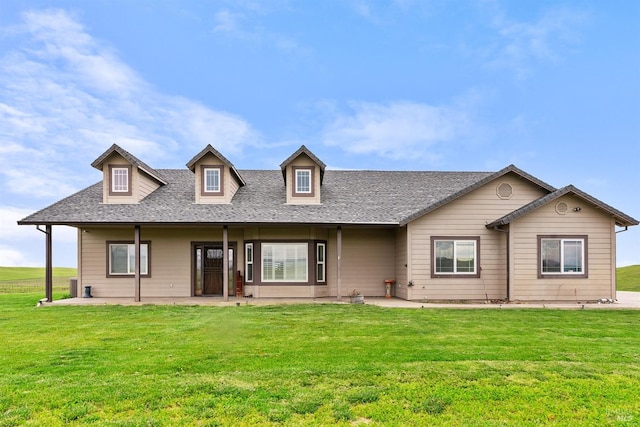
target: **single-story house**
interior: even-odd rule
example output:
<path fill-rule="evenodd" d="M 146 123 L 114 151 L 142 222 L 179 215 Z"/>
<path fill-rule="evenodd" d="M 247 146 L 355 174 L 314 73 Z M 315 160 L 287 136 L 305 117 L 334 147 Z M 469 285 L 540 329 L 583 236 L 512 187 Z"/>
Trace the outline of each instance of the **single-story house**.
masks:
<path fill-rule="evenodd" d="M 78 262 L 77 295 L 88 285 L 94 297 L 200 297 L 214 296 L 286 297 L 346 297 L 355 289 L 367 296 L 385 296 L 389 292 L 406 300 L 453 301 L 593 301 L 616 296 L 616 232 L 638 224 L 637 220 L 570 185 L 557 189 L 512 165 L 496 172 L 462 172 L 331 170 L 304 145 L 274 170 L 239 170 L 210 144 L 187 162 L 185 169 L 154 169 L 117 145 L 113 145 L 91 164 L 103 173 L 101 181 L 19 221 L 20 225 L 35 225 L 47 235 L 47 298 L 51 300 L 51 226 L 64 225 L 77 228 Z"/>

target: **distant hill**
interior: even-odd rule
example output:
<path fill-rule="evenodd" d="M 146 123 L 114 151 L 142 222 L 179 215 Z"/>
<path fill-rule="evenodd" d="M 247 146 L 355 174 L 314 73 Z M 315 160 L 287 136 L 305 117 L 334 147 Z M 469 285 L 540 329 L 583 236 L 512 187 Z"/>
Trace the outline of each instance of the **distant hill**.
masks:
<path fill-rule="evenodd" d="M 622 267 L 617 269 L 617 290 L 622 291 L 631 291 L 640 292 L 640 265 L 634 265 L 630 266 Z"/>

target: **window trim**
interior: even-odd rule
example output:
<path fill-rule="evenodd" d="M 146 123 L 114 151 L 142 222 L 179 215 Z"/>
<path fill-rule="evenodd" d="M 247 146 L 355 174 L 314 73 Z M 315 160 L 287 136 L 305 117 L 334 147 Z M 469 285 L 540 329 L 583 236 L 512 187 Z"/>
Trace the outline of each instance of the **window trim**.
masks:
<path fill-rule="evenodd" d="M 481 272 L 480 259 L 481 261 L 480 252 L 480 236 L 431 236 L 431 278 L 455 278 L 459 279 L 466 278 L 480 278 Z M 474 241 L 474 256 L 475 254 L 474 272 L 466 272 L 438 273 L 436 270 L 436 253 L 435 246 L 437 241 L 454 241 L 454 258 L 455 256 L 455 242 L 460 241 Z M 455 257 L 454 259 L 454 267 L 455 265 Z"/>
<path fill-rule="evenodd" d="M 292 189 L 292 195 L 295 197 L 315 197 L 315 166 L 293 166 L 292 169 L 293 178 Z M 309 171 L 309 185 L 310 187 L 309 192 L 299 192 L 298 187 L 297 176 L 299 171 Z"/>
<path fill-rule="evenodd" d="M 132 166 L 129 164 L 109 164 L 109 196 L 132 196 Z M 127 191 L 116 191 L 114 188 L 114 175 L 117 170 L 127 170 Z"/>
<path fill-rule="evenodd" d="M 315 283 L 326 283 L 326 265 L 327 257 L 326 246 L 327 246 L 326 242 L 315 242 Z M 321 247 L 323 248 L 322 252 L 323 258 L 321 261 L 319 256 L 321 251 L 318 249 Z M 321 265 L 322 269 L 322 278 L 320 278 L 318 272 Z"/>
<path fill-rule="evenodd" d="M 248 243 L 253 244 L 253 266 L 254 274 L 252 285 L 259 286 L 326 286 L 328 283 L 326 266 L 328 265 L 328 244 L 326 240 L 288 239 L 267 239 L 265 240 L 249 240 L 245 241 L 245 247 Z M 262 243 L 270 244 L 271 243 L 302 243 L 307 244 L 308 248 L 307 257 L 307 281 L 303 282 L 298 282 L 288 281 L 286 282 L 262 281 Z M 318 242 L 325 245 L 325 282 L 317 282 L 317 266 L 316 262 L 317 256 L 316 250 Z"/>
<path fill-rule="evenodd" d="M 130 278 L 135 276 L 135 273 L 111 273 L 111 245 L 135 245 L 135 242 L 132 240 L 116 240 L 114 241 L 110 240 L 106 242 L 106 278 Z M 147 273 L 139 275 L 146 278 L 151 277 L 151 241 L 141 241 L 140 245 L 147 245 Z"/>
<path fill-rule="evenodd" d="M 289 242 L 281 241 L 262 241 L 260 244 L 261 251 L 260 266 L 260 277 L 261 283 L 278 285 L 287 283 L 294 284 L 308 284 L 310 281 L 310 259 L 309 255 L 311 246 L 309 241 L 287 241 Z M 304 245 L 306 250 L 306 268 L 304 280 L 287 280 L 265 279 L 264 260 L 264 251 L 265 245 L 281 246 L 288 245 Z"/>
<path fill-rule="evenodd" d="M 201 196 L 224 196 L 224 166 L 220 165 L 201 165 L 200 176 L 201 174 L 201 193 L 200 191 Z M 219 176 L 219 191 L 206 191 L 206 174 L 207 170 L 218 170 Z"/>
<path fill-rule="evenodd" d="M 588 278 L 588 235 L 537 235 L 537 263 L 538 279 L 547 279 L 560 278 L 564 279 L 573 278 Z M 542 270 L 542 240 L 559 240 L 561 243 L 561 272 L 544 273 Z M 562 244 L 563 241 L 572 241 L 582 241 L 582 272 L 563 272 L 564 247 Z"/>
<path fill-rule="evenodd" d="M 244 272 L 245 276 L 245 282 L 253 283 L 254 279 L 255 271 L 255 266 L 254 262 L 255 258 L 254 243 L 252 242 L 245 242 L 245 268 Z M 251 266 L 251 275 L 249 275 L 249 266 Z M 251 253 L 251 258 L 248 254 Z M 249 252 L 249 248 L 251 251 Z"/>

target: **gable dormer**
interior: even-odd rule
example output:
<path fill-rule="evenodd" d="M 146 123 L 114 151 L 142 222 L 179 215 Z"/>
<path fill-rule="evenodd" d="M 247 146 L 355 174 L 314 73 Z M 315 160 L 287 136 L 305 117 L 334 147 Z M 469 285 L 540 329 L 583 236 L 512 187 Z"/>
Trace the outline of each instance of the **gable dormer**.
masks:
<path fill-rule="evenodd" d="M 148 195 L 161 186 L 168 184 L 162 175 L 116 144 L 114 144 L 90 165 L 103 172 L 103 204 L 133 204 L 138 203 Z"/>
<path fill-rule="evenodd" d="M 245 182 L 232 163 L 209 144 L 204 149 L 188 162 L 186 166 L 195 174 L 195 203 L 200 204 L 226 204 L 231 203 L 232 198 L 240 187 L 245 185 Z"/>
<path fill-rule="evenodd" d="M 280 165 L 285 182 L 286 190 L 286 204 L 321 204 L 321 190 L 322 182 L 326 165 L 309 150 L 303 144 L 299 149 Z"/>

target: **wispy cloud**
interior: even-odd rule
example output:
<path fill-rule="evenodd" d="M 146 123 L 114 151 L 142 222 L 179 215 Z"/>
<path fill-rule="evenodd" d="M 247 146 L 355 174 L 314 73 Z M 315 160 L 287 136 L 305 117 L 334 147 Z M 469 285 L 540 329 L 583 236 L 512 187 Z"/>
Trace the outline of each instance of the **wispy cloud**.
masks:
<path fill-rule="evenodd" d="M 432 161 L 436 160 L 438 156 L 436 148 L 467 134 L 471 125 L 469 113 L 463 108 L 444 106 L 435 106 L 405 101 L 399 101 L 386 104 L 355 102 L 350 103 L 350 112 L 337 117 L 324 129 L 323 142 L 327 145 L 339 147 L 349 153 L 362 154 L 371 154 L 395 160 L 420 158 Z"/>
<path fill-rule="evenodd" d="M 4 29 L 4 37 L 11 38 L 15 47 L 0 56 L 0 148 L 0 191 L 56 199 L 86 184 L 85 177 L 69 169 L 70 164 L 86 165 L 111 144 L 117 142 L 159 168 L 168 158 L 175 167 L 175 154 L 182 151 L 193 153 L 210 143 L 227 153 L 238 153 L 246 146 L 260 141 L 260 136 L 244 119 L 222 111 L 216 111 L 189 99 L 165 95 L 156 91 L 125 63 L 111 47 L 97 40 L 70 14 L 60 9 L 26 12 L 20 25 Z M 35 164 L 39 172 L 34 174 Z"/>
<path fill-rule="evenodd" d="M 495 37 L 484 46 L 477 48 L 484 58 L 485 64 L 489 67 L 505 68 L 514 71 L 519 79 L 528 77 L 537 62 L 550 62 L 559 61 L 580 43 L 581 39 L 580 31 L 589 21 L 589 13 L 585 11 L 567 7 L 556 7 L 544 10 L 540 14 L 537 20 L 528 21 L 521 21 L 510 18 L 505 11 L 496 6 L 491 12 L 490 25 L 494 32 Z"/>

